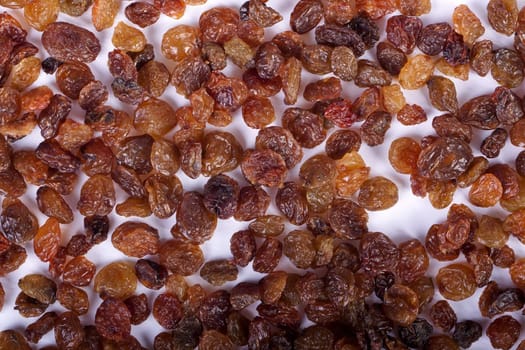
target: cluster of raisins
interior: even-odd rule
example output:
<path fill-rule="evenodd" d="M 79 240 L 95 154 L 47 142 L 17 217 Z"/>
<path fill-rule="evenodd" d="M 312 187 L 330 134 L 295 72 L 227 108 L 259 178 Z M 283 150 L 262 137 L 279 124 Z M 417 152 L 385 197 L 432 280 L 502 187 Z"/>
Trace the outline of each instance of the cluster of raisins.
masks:
<path fill-rule="evenodd" d="M 494 349 L 509 349 L 516 344 L 523 326 L 509 312 L 522 311 L 525 304 L 525 258 L 516 257 L 508 237 L 525 242 L 525 151 L 520 151 L 512 165 L 496 161 L 508 138 L 513 146 L 525 147 L 524 101 L 512 90 L 523 83 L 525 63 L 525 7 L 519 10 L 516 0 L 487 0 L 487 19 L 495 32 L 514 37 L 514 48 L 497 48 L 490 40 L 480 39 L 486 31 L 480 19 L 465 5 L 456 6 L 449 22 L 424 24 L 420 16 L 431 12 L 431 0 L 297 0 L 289 16 L 290 29 L 267 39 L 264 31 L 285 19 L 264 0 L 248 0 L 237 9 L 217 6 L 201 12 L 197 25 L 176 24 L 161 35 L 162 58 L 155 57 L 156 50 L 141 29 L 154 25 L 162 15 L 178 20 L 190 5 L 204 4 L 207 0 L 153 0 L 122 4 L 120 0 L 0 0 L 0 6 L 10 9 L 0 15 L 0 278 L 20 269 L 31 248 L 49 272 L 26 274 L 16 286 L 0 287 L 0 310 L 4 305 L 6 291 L 19 290 L 13 307 L 24 318 L 37 318 L 23 330 L 0 329 L 0 349 L 27 349 L 53 330 L 57 349 L 196 349 L 338 349 L 468 349 L 485 333 Z M 411 126 L 429 121 L 424 107 L 406 101 L 403 91 L 427 87 L 429 105 L 444 114 L 430 118 L 435 133 L 418 139 L 406 136 L 391 141 L 387 157 L 394 171 L 408 176 L 413 195 L 428 198 L 433 208 L 449 210 L 445 221 L 430 226 L 422 243 L 417 238 L 395 243 L 388 234 L 368 230 L 369 212 L 389 209 L 398 203 L 400 195 L 397 184 L 384 176 L 374 176 L 359 151 L 363 143 L 370 148 L 383 144 L 393 123 Z M 247 227 L 230 235 L 230 258 L 208 259 L 201 245 L 213 238 L 220 219 L 245 222 Z M 483 78 L 490 72 L 498 88 L 460 104 L 453 79 L 468 80 L 470 69 Z M 89 65 L 100 58 L 101 44 L 90 25 L 98 32 L 110 30 L 112 47 L 107 57 L 110 85 L 99 81 Z M 471 297 L 481 288 L 478 321 L 460 319 L 447 300 L 460 301 Z M 128 259 L 97 266 L 86 255 L 105 240 Z M 457 189 L 468 189 L 468 201 L 477 208 L 500 206 L 509 212 L 504 218 L 474 213 L 467 205 L 452 203 Z M 252 147 L 244 148 L 239 134 L 226 130 L 239 112 L 246 127 L 258 130 Z M 131 330 L 151 317 L 165 330 L 141 344 Z M 113 211 L 123 218 L 173 219 L 167 241 L 154 222 L 131 219 L 112 227 Z M 500 286 L 492 278 L 493 266 L 507 270 L 514 287 Z M 21 149 L 16 142 L 37 130 L 41 137 L 33 149 Z M 36 207 L 47 219 L 40 223 L 25 195 L 30 186 L 36 187 Z M 185 97 L 189 104 L 176 108 L 162 96 L 175 92 Z M 98 295 L 92 324 L 81 323 L 92 307 L 88 287 Z M 344 84 L 350 82 L 363 89 L 356 100 L 344 96 Z M 91 24 L 82 26 L 60 19 L 81 16 L 91 10 Z M 257 281 L 237 281 L 246 266 L 263 276 Z M 79 215 L 83 218 L 84 232 L 70 235 L 68 228 Z M 42 74 L 54 75 L 55 85 L 32 86 Z M 27 41 L 29 28 L 43 33 L 39 44 Z M 435 276 L 428 276 L 431 259 L 444 263 Z M 303 159 L 303 150 L 320 146 L 326 151 Z M 302 84 L 302 70 L 324 76 Z M 229 76 L 222 71 L 230 64 L 241 70 L 240 76 Z M 200 190 L 186 184 L 202 176 L 206 182 Z M 471 142 L 482 135 L 482 130 L 490 130 L 475 151 Z M 273 107 L 278 94 L 287 108 L 280 112 Z M 386 16 L 384 41 L 380 41 L 380 20 Z M 66 312 L 47 311 L 57 301 Z M 199 275 L 203 284 L 190 283 L 187 277 Z M 77 187 L 81 187 L 74 208 L 70 207 Z M 375 54 L 375 60 L 360 58 L 368 51 Z M 124 107 L 119 109 L 109 104 L 113 97 Z M 484 332 L 481 317 L 491 319 Z M 116 21 L 122 7 L 126 21 Z M 444 299 L 434 303 L 435 289 Z M 139 284 L 149 291 L 138 295 Z M 295 105 L 302 97 L 309 105 Z M 127 197 L 118 204 L 120 190 Z M 304 317 L 313 324 L 303 328 Z M 273 201 L 277 214 L 268 211 Z M 284 260 L 290 268 L 280 269 Z M 314 43 L 305 38 L 311 32 Z"/>

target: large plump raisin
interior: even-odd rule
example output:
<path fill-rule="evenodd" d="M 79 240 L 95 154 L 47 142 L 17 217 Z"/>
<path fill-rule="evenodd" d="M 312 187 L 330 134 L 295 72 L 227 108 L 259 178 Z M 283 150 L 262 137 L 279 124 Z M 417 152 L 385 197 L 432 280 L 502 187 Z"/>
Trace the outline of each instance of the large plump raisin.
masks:
<path fill-rule="evenodd" d="M 70 23 L 62 22 L 55 22 L 48 26 L 42 35 L 42 43 L 51 56 L 61 61 L 76 60 L 82 62 L 91 62 L 95 60 L 101 50 L 101 46 L 99 41 L 94 34 L 87 30 Z"/>

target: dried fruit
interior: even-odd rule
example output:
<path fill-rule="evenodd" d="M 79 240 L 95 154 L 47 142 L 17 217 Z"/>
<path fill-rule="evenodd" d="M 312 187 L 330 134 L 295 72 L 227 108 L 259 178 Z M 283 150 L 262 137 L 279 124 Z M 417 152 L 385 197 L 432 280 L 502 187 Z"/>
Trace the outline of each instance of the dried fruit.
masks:
<path fill-rule="evenodd" d="M 62 22 L 55 22 L 48 26 L 42 35 L 42 44 L 51 56 L 58 60 L 63 62 L 73 60 L 88 63 L 94 61 L 97 57 L 101 49 L 101 44 L 94 34 L 87 30 L 70 23 Z M 101 1 L 95 1 L 96 4 Z M 111 1 L 106 2 L 111 4 Z"/>
<path fill-rule="evenodd" d="M 495 31 L 509 36 L 514 33 L 514 32 L 518 18 L 518 9 L 517 4 L 515 0 L 490 0 L 487 5 L 487 17 L 489 22 Z"/>
<path fill-rule="evenodd" d="M 446 299 L 457 301 L 465 299 L 473 295 L 476 289 L 476 283 L 473 270 L 469 265 L 463 264 L 452 264 L 440 269 L 436 277 L 436 281 L 440 292 Z"/>

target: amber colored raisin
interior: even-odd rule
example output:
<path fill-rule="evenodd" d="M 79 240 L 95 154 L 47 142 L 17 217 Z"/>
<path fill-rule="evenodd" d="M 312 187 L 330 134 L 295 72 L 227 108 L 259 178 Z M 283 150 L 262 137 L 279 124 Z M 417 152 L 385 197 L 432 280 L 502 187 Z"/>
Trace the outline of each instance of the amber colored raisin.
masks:
<path fill-rule="evenodd" d="M 396 117 L 399 122 L 404 125 L 414 125 L 422 123 L 426 121 L 427 117 L 426 113 L 422 107 L 416 104 L 405 104 L 397 113 Z"/>
<path fill-rule="evenodd" d="M 456 7 L 453 12 L 452 19 L 454 26 L 454 30 L 458 33 L 462 35 L 465 41 L 469 45 L 474 44 L 477 39 L 484 34 L 485 30 L 480 20 L 470 9 L 467 5 L 462 4 Z"/>
<path fill-rule="evenodd" d="M 469 199 L 471 203 L 477 206 L 484 207 L 489 207 L 494 205 L 500 201 L 503 192 L 503 188 L 501 183 L 497 177 L 492 174 L 488 173 L 482 175 L 473 183 L 469 192 Z"/>
<path fill-rule="evenodd" d="M 137 286 L 137 279 L 134 268 L 129 264 L 125 262 L 120 262 L 116 261 L 109 264 L 100 269 L 95 277 L 94 286 L 94 290 L 103 298 L 107 297 L 123 299 L 133 295 Z"/>
<path fill-rule="evenodd" d="M 199 19 L 199 25 L 204 41 L 208 41 L 222 44 L 232 38 L 235 34 L 239 19 L 239 15 L 233 9 L 222 7 L 216 7 L 202 13 Z"/>
<path fill-rule="evenodd" d="M 471 296 L 477 289 L 474 274 L 474 270 L 469 265 L 463 264 L 452 264 L 440 269 L 436 277 L 436 281 L 441 294 L 446 298 L 450 300 L 456 301 L 465 299 Z"/>
<path fill-rule="evenodd" d="M 256 243 L 255 238 L 253 234 L 250 230 L 243 230 L 237 232 L 233 234 L 230 240 L 230 250 L 233 257 L 233 262 L 238 265 L 242 267 L 246 266 L 253 258 L 255 254 L 256 250 Z"/>
<path fill-rule="evenodd" d="M 508 268 L 514 263 L 515 259 L 515 254 L 513 249 L 509 245 L 505 245 L 500 248 L 492 248 L 490 256 L 495 266 L 502 268 Z"/>
<path fill-rule="evenodd" d="M 409 90 L 414 90 L 419 88 L 426 84 L 430 78 L 433 72 L 434 68 L 434 62 L 432 58 L 426 55 L 421 54 L 410 57 L 399 73 L 399 82 L 402 87 Z"/>
<path fill-rule="evenodd" d="M 518 8 L 517 4 L 515 0 L 490 0 L 487 5 L 487 17 L 489 22 L 494 30 L 505 35 L 509 36 L 514 33 L 516 25 L 518 18 Z"/>
<path fill-rule="evenodd" d="M 308 231 L 294 230 L 286 235 L 286 236 L 283 240 L 283 253 L 296 267 L 306 269 L 310 267 L 314 260 L 315 256 L 314 238 L 313 234 Z"/>
<path fill-rule="evenodd" d="M 67 262 L 67 263 L 64 267 L 63 278 L 64 282 L 67 282 L 75 286 L 84 286 L 89 285 L 95 274 L 96 268 L 95 264 L 83 256 L 78 256 Z"/>
<path fill-rule="evenodd" d="M 261 288 L 259 285 L 246 282 L 240 282 L 235 286 L 231 289 L 230 300 L 231 305 L 234 310 L 241 310 L 259 300 L 260 300 Z"/>
<path fill-rule="evenodd" d="M 378 177 L 374 177 L 367 180 L 361 185 L 358 197 L 358 204 L 368 210 L 374 211 L 377 210 L 384 210 L 393 206 L 398 200 L 398 190 L 396 185 L 390 180 L 379 175 Z"/>
<path fill-rule="evenodd" d="M 14 305 L 14 309 L 18 311 L 22 317 L 28 318 L 31 317 L 36 317 L 42 315 L 47 309 L 49 305 L 42 303 L 35 299 L 28 296 L 24 293 L 20 292 L 16 298 Z"/>
<path fill-rule="evenodd" d="M 209 283 L 214 286 L 220 286 L 228 282 L 237 280 L 238 270 L 233 261 L 222 259 L 218 260 L 207 261 L 202 267 L 200 271 L 200 275 L 203 279 Z"/>
<path fill-rule="evenodd" d="M 275 114 L 273 106 L 269 98 L 255 97 L 249 97 L 242 106 L 242 112 L 243 118 L 246 124 L 251 128 L 260 129 L 272 123 L 275 119 Z"/>
<path fill-rule="evenodd" d="M 430 100 L 433 106 L 437 109 L 441 111 L 445 111 L 454 114 L 458 111 L 458 103 L 456 95 L 456 90 L 453 82 L 449 79 L 444 77 L 438 76 L 432 76 L 427 84 Z"/>
<path fill-rule="evenodd" d="M 94 26 L 97 31 L 101 31 L 108 28 L 112 27 L 116 16 L 119 10 L 120 2 L 116 0 L 111 0 L 107 1 L 103 0 L 94 0 L 92 11 L 92 16 L 91 18 Z"/>
<path fill-rule="evenodd" d="M 326 74 L 331 72 L 331 56 L 333 49 L 332 47 L 325 45 L 306 45 L 301 52 L 300 60 L 304 68 L 309 72 L 313 74 Z"/>
<path fill-rule="evenodd" d="M 94 61 L 98 55 L 101 49 L 101 44 L 94 34 L 86 29 L 80 27 L 70 23 L 62 22 L 55 22 L 48 26 L 42 35 L 42 43 L 44 47 L 52 57 L 62 62 L 67 61 L 74 60 L 88 63 Z"/>
<path fill-rule="evenodd" d="M 419 301 L 416 293 L 408 287 L 400 284 L 395 284 L 388 288 L 384 294 L 383 309 L 386 317 L 400 325 L 406 327 L 413 323 L 418 315 Z"/>
<path fill-rule="evenodd" d="M 154 0 L 154 6 L 160 9 L 162 13 L 174 19 L 177 19 L 183 16 L 186 8 L 186 2 L 181 0 Z"/>
<path fill-rule="evenodd" d="M 63 283 L 58 286 L 57 293 L 57 299 L 60 304 L 67 309 L 74 312 L 79 315 L 83 315 L 89 311 L 89 303 L 88 294 L 83 290 L 72 285 L 68 283 Z"/>
<path fill-rule="evenodd" d="M 156 254 L 159 243 L 159 238 L 158 231 L 154 228 L 144 223 L 134 222 L 129 222 L 129 221 L 116 227 L 112 235 L 112 242 L 113 246 L 128 256 L 131 256 L 140 258 L 146 255 L 152 254 Z"/>
<path fill-rule="evenodd" d="M 514 88 L 521 84 L 524 78 L 523 71 L 524 63 L 520 56 L 516 51 L 509 49 L 499 49 L 494 52 L 493 63 L 491 73 L 492 76 L 499 84 L 509 88 Z"/>
<path fill-rule="evenodd" d="M 270 197 L 261 186 L 250 185 L 241 188 L 239 194 L 239 199 L 236 211 L 234 215 L 235 219 L 241 221 L 249 221 L 259 216 L 264 215 L 270 203 Z"/>
<path fill-rule="evenodd" d="M 204 262 L 204 256 L 202 251 L 198 245 L 184 242 L 179 242 L 175 240 L 170 240 L 161 244 L 159 251 L 159 260 L 161 264 L 174 273 L 175 273 L 185 276 L 191 275 L 198 271 Z"/>
<path fill-rule="evenodd" d="M 493 43 L 489 40 L 483 40 L 475 42 L 472 47 L 470 53 L 470 65 L 473 70 L 481 76 L 487 75 L 490 70 L 492 66 L 493 50 Z"/>

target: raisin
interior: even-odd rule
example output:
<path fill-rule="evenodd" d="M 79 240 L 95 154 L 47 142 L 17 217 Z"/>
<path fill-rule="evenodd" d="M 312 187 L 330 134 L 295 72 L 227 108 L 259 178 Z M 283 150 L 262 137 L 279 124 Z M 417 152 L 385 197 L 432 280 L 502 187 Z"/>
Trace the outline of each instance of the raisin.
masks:
<path fill-rule="evenodd" d="M 514 263 L 515 259 L 515 254 L 513 249 L 507 245 L 502 246 L 504 247 L 498 248 L 493 248 L 491 251 L 491 258 L 495 266 L 502 268 L 508 268 Z"/>
<path fill-rule="evenodd" d="M 37 233 L 38 229 L 38 220 L 25 204 L 16 198 L 6 197 L 2 203 L 2 212 L 0 215 L 0 222 L 4 237 L 8 239 L 10 242 L 18 244 L 26 242 L 33 239 Z"/>
<path fill-rule="evenodd" d="M 464 43 L 462 35 L 459 34 L 454 31 L 451 31 L 448 36 L 443 49 L 443 57 L 449 64 L 453 66 L 465 64 L 469 63 L 469 57 L 470 51 L 466 44 Z"/>
<path fill-rule="evenodd" d="M 518 9 L 516 1 L 512 0 L 490 0 L 487 5 L 487 17 L 489 22 L 494 30 L 505 35 L 509 36 L 513 34 L 515 30 L 516 25 L 518 18 Z"/>
<path fill-rule="evenodd" d="M 80 321 L 78 317 L 74 312 L 69 311 L 63 313 L 59 315 L 55 321 L 54 332 L 55 336 L 55 340 L 58 347 L 63 348 L 75 348 L 80 345 L 83 340 L 85 333 Z"/>
<path fill-rule="evenodd" d="M 232 261 L 226 260 L 213 260 L 205 263 L 202 267 L 200 271 L 200 275 L 203 279 L 209 283 L 214 286 L 220 286 L 230 281 L 236 281 L 238 273 L 238 269 Z"/>
<path fill-rule="evenodd" d="M 390 180 L 384 177 L 378 176 L 367 180 L 361 185 L 358 197 L 358 203 L 364 208 L 371 211 L 388 209 L 398 202 L 398 190 L 396 185 Z"/>
<path fill-rule="evenodd" d="M 525 115 L 525 114 L 521 105 L 519 102 L 519 97 L 511 90 L 507 88 L 499 86 L 495 89 L 492 98 L 496 104 L 496 116 L 500 122 L 504 125 L 511 125 L 515 123 Z"/>
<path fill-rule="evenodd" d="M 54 312 L 47 312 L 34 322 L 28 325 L 24 331 L 24 335 L 30 342 L 34 343 L 38 343 L 42 337 L 53 329 L 55 325 L 57 318 L 57 314 Z"/>
<path fill-rule="evenodd" d="M 321 45 L 326 45 L 335 47 L 338 46 L 345 46 L 351 49 L 356 57 L 362 56 L 366 48 L 366 46 L 361 37 L 355 31 L 348 27 L 329 24 L 316 27 L 315 33 L 315 38 L 317 43 Z"/>
<path fill-rule="evenodd" d="M 456 90 L 453 82 L 449 79 L 444 77 L 436 76 L 432 76 L 427 83 L 428 91 L 431 103 L 437 109 L 441 111 L 445 111 L 454 114 L 458 111 L 458 103 L 456 94 Z"/>
<path fill-rule="evenodd" d="M 313 74 L 326 74 L 331 72 L 331 57 L 333 49 L 332 47 L 325 45 L 306 45 L 301 52 L 300 60 L 302 64 L 304 69 Z"/>
<path fill-rule="evenodd" d="M 491 75 L 498 84 L 510 88 L 515 88 L 522 83 L 524 76 L 523 72 L 524 64 L 519 54 L 514 50 L 502 48 L 495 51 L 493 58 L 493 63 L 491 71 Z"/>
<path fill-rule="evenodd" d="M 124 299 L 133 295 L 137 286 L 137 279 L 134 268 L 129 264 L 125 262 L 113 262 L 100 269 L 95 277 L 94 285 L 94 289 L 103 299 L 107 297 L 114 298 Z"/>
<path fill-rule="evenodd" d="M 168 294 L 164 293 L 165 294 L 159 294 L 155 300 L 153 306 L 152 313 L 157 322 L 164 328 L 169 329 L 174 329 L 179 322 L 182 318 L 182 305 L 175 295 Z"/>
<path fill-rule="evenodd" d="M 376 48 L 376 57 L 378 62 L 381 66 L 384 69 L 393 76 L 397 76 L 401 71 L 402 67 L 406 64 L 407 58 L 404 52 L 400 49 L 392 44 L 388 42 L 380 42 Z M 332 54 L 332 59 L 333 61 L 336 50 L 335 48 Z M 334 69 L 334 75 L 336 72 Z"/>
<path fill-rule="evenodd" d="M 399 336 L 402 342 L 408 346 L 415 348 L 422 348 L 431 336 L 433 331 L 433 327 L 424 319 L 420 318 L 416 318 L 411 324 L 405 327 L 400 327 L 398 330 Z"/>
<path fill-rule="evenodd" d="M 58 286 L 57 293 L 57 299 L 62 306 L 69 310 L 74 312 L 78 315 L 86 314 L 89 310 L 89 303 L 88 294 L 83 290 L 72 285 L 68 283 L 63 283 Z"/>
<path fill-rule="evenodd" d="M 365 143 L 369 146 L 376 146 L 382 144 L 384 140 L 386 133 L 390 127 L 392 119 L 392 116 L 388 112 L 380 111 L 375 111 L 368 116 L 363 124 L 361 124 L 361 137 L 364 143 Z"/>
<path fill-rule="evenodd" d="M 389 73 L 376 63 L 369 60 L 363 59 L 358 61 L 358 70 L 357 74 L 354 79 L 356 85 L 360 87 L 382 86 L 386 86 L 391 84 L 391 80 L 392 78 Z"/>
<path fill-rule="evenodd" d="M 465 42 L 469 45 L 474 44 L 477 39 L 484 34 L 485 30 L 480 20 L 470 9 L 467 5 L 458 5 L 454 10 L 452 17 L 453 22 L 454 26 L 454 30 L 459 34 L 463 36 Z"/>
<path fill-rule="evenodd" d="M 33 299 L 34 299 L 43 304 L 50 304 L 54 303 L 56 299 L 56 295 L 57 287 L 55 282 L 49 279 L 42 275 L 36 274 L 30 274 L 25 276 L 18 281 L 18 285 L 24 294 Z"/>
<path fill-rule="evenodd" d="M 225 350 L 233 349 L 234 345 L 231 339 L 226 335 L 216 330 L 212 329 L 210 330 L 205 330 L 202 334 L 198 346 L 199 349 L 206 350 L 218 349 Z"/>
<path fill-rule="evenodd" d="M 67 61 L 74 60 L 87 63 L 95 60 L 100 52 L 101 48 L 101 44 L 92 32 L 72 24 L 64 22 L 55 22 L 46 27 L 42 35 L 42 43 L 44 47 L 52 57 L 62 62 Z"/>
<path fill-rule="evenodd" d="M 493 52 L 493 43 L 489 40 L 483 40 L 475 42 L 472 47 L 470 53 L 470 65 L 473 70 L 481 76 L 487 75 L 490 70 L 492 66 Z"/>
<path fill-rule="evenodd" d="M 105 338 L 118 341 L 129 337 L 131 329 L 131 314 L 123 301 L 112 297 L 109 297 L 102 302 L 97 309 L 95 317 L 95 325 L 98 332 Z"/>
<path fill-rule="evenodd" d="M 510 316 L 506 315 L 499 318 L 495 320 L 490 324 L 486 330 L 486 333 L 490 341 L 492 346 L 497 349 L 510 349 L 517 341 L 519 337 L 521 330 L 521 323 L 517 321 L 517 320 Z"/>
<path fill-rule="evenodd" d="M 476 291 L 476 283 L 474 275 L 474 270 L 469 266 L 465 264 L 452 264 L 440 269 L 436 277 L 436 281 L 441 294 L 446 298 L 450 300 L 456 301 L 465 299 L 471 296 Z"/>
<path fill-rule="evenodd" d="M 206 207 L 203 196 L 197 192 L 192 191 L 184 193 L 184 194 L 177 210 L 177 222 L 172 229 L 173 232 L 177 232 L 183 235 L 192 241 L 198 243 L 202 243 L 212 237 L 217 224 L 217 216 L 213 213 L 209 212 Z"/>
<path fill-rule="evenodd" d="M 322 326 L 315 325 L 304 329 L 298 337 L 294 340 L 294 349 L 300 350 L 313 349 L 321 349 L 326 350 L 332 348 L 335 340 L 334 335 L 329 329 Z"/>
<path fill-rule="evenodd" d="M 417 164 L 419 172 L 424 176 L 439 181 L 454 179 L 466 171 L 473 158 L 470 146 L 463 141 L 457 138 L 447 137 L 441 137 L 432 143 L 427 147 L 423 148 L 418 158 Z"/>
<path fill-rule="evenodd" d="M 253 263 L 253 267 L 254 271 L 262 273 L 268 273 L 274 270 L 278 264 L 282 254 L 282 243 L 277 239 L 271 237 L 267 237 L 263 243 L 257 250 L 254 257 Z"/>
<path fill-rule="evenodd" d="M 456 314 L 450 305 L 447 300 L 440 300 L 431 307 L 429 316 L 435 326 L 441 328 L 442 330 L 447 332 L 451 330 L 454 326 L 456 324 L 457 318 Z"/>
<path fill-rule="evenodd" d="M 222 7 L 218 7 L 206 11 L 202 13 L 199 19 L 199 25 L 204 41 L 207 41 L 222 44 L 234 37 L 237 28 L 237 24 L 239 20 L 239 15 L 233 9 Z"/>
<path fill-rule="evenodd" d="M 394 46 L 402 51 L 406 54 L 411 54 L 416 45 L 416 41 L 420 35 L 423 25 L 421 20 L 416 17 L 410 17 L 403 15 L 397 15 L 388 18 L 386 28 L 387 38 Z"/>
<path fill-rule="evenodd" d="M 399 73 L 399 82 L 402 87 L 409 90 L 414 90 L 420 88 L 426 84 L 432 75 L 434 68 L 434 62 L 430 56 L 421 54 L 410 57 Z"/>
<path fill-rule="evenodd" d="M 211 293 L 206 296 L 199 307 L 197 315 L 205 329 L 226 330 L 227 316 L 230 311 L 231 307 L 229 300 L 230 294 L 223 290 L 218 290 Z"/>
<path fill-rule="evenodd" d="M 271 187 L 276 187 L 282 185 L 287 174 L 287 170 L 286 165 L 282 157 L 277 153 L 269 149 L 264 149 L 262 150 L 247 150 L 241 163 L 241 170 L 246 179 L 251 183 L 255 185 L 261 185 Z"/>
<path fill-rule="evenodd" d="M 323 7 L 320 1 L 314 0 L 300 0 L 295 6 L 292 11 L 290 15 L 290 26 L 296 33 L 303 34 L 311 30 L 316 27 L 321 20 L 323 15 Z"/>
<path fill-rule="evenodd" d="M 108 28 L 112 27 L 116 16 L 119 10 L 120 2 L 115 0 L 106 1 L 98 0 L 93 0 L 92 15 L 92 21 L 94 26 L 97 31 L 101 31 Z"/>
<path fill-rule="evenodd" d="M 132 3 L 126 7 L 124 13 L 127 19 L 128 19 L 133 23 L 143 28 L 147 27 L 157 22 L 160 16 L 160 11 L 157 7 L 152 4 L 145 2 L 138 1 Z"/>
<path fill-rule="evenodd" d="M 495 205 L 500 200 L 503 193 L 503 188 L 501 183 L 497 177 L 492 174 L 488 173 L 482 175 L 473 183 L 469 192 L 469 199 L 471 203 L 477 206 L 484 207 L 489 207 Z"/>
<path fill-rule="evenodd" d="M 255 97 L 249 97 L 242 106 L 242 115 L 245 122 L 249 127 L 256 129 L 260 129 L 272 123 L 275 119 L 275 115 L 274 108 L 269 98 Z"/>
<path fill-rule="evenodd" d="M 378 232 L 368 232 L 363 235 L 360 243 L 360 247 L 362 266 L 365 271 L 373 275 L 383 271 L 395 271 L 399 262 L 400 252 L 396 246 L 385 234 Z"/>
<path fill-rule="evenodd" d="M 198 245 L 184 242 L 179 242 L 175 240 L 169 240 L 160 245 L 159 252 L 159 259 L 161 264 L 171 271 L 180 275 L 187 276 L 197 272 L 204 262 L 204 256 L 202 251 Z"/>
<path fill-rule="evenodd" d="M 250 185 L 245 187 L 241 188 L 239 194 L 239 199 L 237 209 L 234 215 L 235 219 L 241 221 L 249 221 L 259 216 L 264 215 L 270 203 L 270 198 L 268 194 L 263 190 L 261 186 Z"/>

